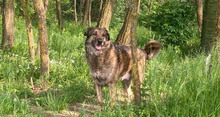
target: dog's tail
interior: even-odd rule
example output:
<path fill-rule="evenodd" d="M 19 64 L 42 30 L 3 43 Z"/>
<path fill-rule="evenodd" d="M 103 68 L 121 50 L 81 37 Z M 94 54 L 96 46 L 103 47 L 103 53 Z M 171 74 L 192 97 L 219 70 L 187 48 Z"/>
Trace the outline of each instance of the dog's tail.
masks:
<path fill-rule="evenodd" d="M 159 54 L 157 53 L 159 53 L 162 46 L 161 45 L 159 41 L 153 40 L 149 42 L 148 42 L 145 47 L 145 49 L 144 49 L 147 54 L 147 58 L 145 59 L 149 60 L 153 58 Z"/>

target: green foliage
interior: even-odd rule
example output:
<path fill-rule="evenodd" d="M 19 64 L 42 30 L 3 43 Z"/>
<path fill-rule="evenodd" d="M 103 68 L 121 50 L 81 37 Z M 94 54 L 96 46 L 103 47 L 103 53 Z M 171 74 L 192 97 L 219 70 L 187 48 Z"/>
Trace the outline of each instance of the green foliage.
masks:
<path fill-rule="evenodd" d="M 148 41 L 153 39 L 160 40 L 164 40 L 164 43 L 175 44 L 177 45 L 183 43 L 187 46 L 180 48 L 168 45 L 162 49 L 160 54 L 154 59 L 147 62 L 147 68 L 142 89 L 142 103 L 140 107 L 133 106 L 133 102 L 129 103 L 119 100 L 115 108 L 111 108 L 108 103 L 109 99 L 108 89 L 104 88 L 104 100 L 105 104 L 102 108 L 102 110 L 88 111 L 86 107 L 91 104 L 91 108 L 97 109 L 96 94 L 94 88 L 94 84 L 89 73 L 89 68 L 86 62 L 84 46 L 85 38 L 83 34 L 87 28 L 83 28 L 79 25 L 77 26 L 71 21 L 64 20 L 64 29 L 61 35 L 53 16 L 51 14 L 53 8 L 49 7 L 49 19 L 48 31 L 50 62 L 50 77 L 46 79 L 40 78 L 40 59 L 36 58 L 36 64 L 32 66 L 28 52 L 26 29 L 24 18 L 16 18 L 15 29 L 15 46 L 10 52 L 3 52 L 0 48 L 0 116 L 49 116 L 47 112 L 50 111 L 56 112 L 51 114 L 51 116 L 56 116 L 55 113 L 59 113 L 63 110 L 70 111 L 77 110 L 80 116 L 96 116 L 100 117 L 113 116 L 111 117 L 120 116 L 184 116 L 220 116 L 220 76 L 220 67 L 217 63 L 214 55 L 211 64 L 212 66 L 209 74 L 204 72 L 206 55 L 193 50 L 198 49 L 199 42 L 198 35 L 194 33 L 190 34 L 189 41 L 187 36 L 186 42 L 173 41 L 170 37 L 164 38 L 164 35 L 156 30 L 156 25 L 162 28 L 164 25 L 160 25 L 156 22 L 152 23 L 151 20 L 144 22 L 144 19 L 139 20 L 140 25 L 137 31 L 138 45 L 143 48 Z M 151 9 L 152 13 L 143 15 L 144 11 L 142 11 L 141 19 L 153 15 L 150 19 L 157 18 L 158 23 L 165 23 L 158 20 L 162 19 L 168 22 L 168 26 L 163 29 L 172 35 L 177 35 L 176 39 L 184 38 L 185 34 L 180 36 L 173 32 L 172 33 L 167 29 L 174 21 L 179 20 L 175 25 L 188 25 L 187 30 L 196 30 L 193 27 L 195 18 L 187 22 L 181 21 L 184 19 L 190 19 L 188 15 L 193 13 L 186 14 L 191 5 L 184 3 L 171 3 L 167 6 L 161 5 L 155 1 Z M 124 11 L 123 1 L 119 1 L 115 6 L 121 10 L 115 10 L 115 14 L 112 21 L 110 33 L 113 42 L 121 27 L 123 21 Z M 35 49 L 37 44 L 38 34 L 37 25 L 33 25 L 35 44 Z M 71 106 L 77 103 L 82 103 L 86 105 L 81 111 L 77 105 L 74 110 Z M 169 10 L 161 12 L 169 6 L 177 11 Z M 32 77 L 34 84 L 34 90 L 30 80 Z M 177 4 L 178 9 L 174 8 L 171 4 Z M 176 19 L 172 19 L 172 14 L 176 14 Z M 67 4 L 69 0 L 65 0 L 62 4 Z M 182 27 L 175 31 L 183 31 Z M 93 22 L 92 26 L 96 26 L 96 22 Z M 123 87 L 119 85 L 118 91 Z M 166 16 L 160 17 L 159 13 Z M 179 15 L 185 16 L 178 19 Z M 0 39 L 2 35 L 0 30 Z M 152 27 L 152 31 L 148 26 Z M 170 18 L 173 20 L 168 20 Z"/>
<path fill-rule="evenodd" d="M 148 115 L 155 116 L 218 116 L 220 110 L 219 106 L 220 106 L 219 100 L 217 95 L 220 93 L 219 80 L 217 76 L 219 75 L 219 65 L 215 64 L 217 61 L 217 59 L 213 59 L 212 63 L 214 65 L 209 75 L 204 70 L 205 66 L 205 62 L 206 56 L 202 54 L 195 56 L 197 57 L 192 57 L 188 56 L 184 59 L 177 53 L 172 49 L 168 48 L 162 52 L 160 56 L 154 60 L 148 63 L 149 68 L 147 72 L 148 79 L 144 82 L 144 88 L 142 89 L 143 101 L 142 112 L 140 112 L 146 116 L 150 116 Z M 213 54 L 213 58 L 215 58 L 215 54 Z M 166 60 L 163 58 L 167 58 Z"/>
<path fill-rule="evenodd" d="M 19 97 L 15 95 L 5 94 L 0 94 L 0 115 L 14 113 L 14 114 L 19 113 L 21 113 L 25 115 L 26 114 L 30 112 L 29 105 L 29 101 L 26 99 L 20 99 Z"/>
<path fill-rule="evenodd" d="M 175 45 L 180 46 L 186 44 L 186 43 L 193 35 L 197 30 L 192 27 L 196 25 L 195 14 L 195 5 L 190 3 L 185 2 L 173 1 L 171 2 L 167 2 L 163 4 L 158 5 L 157 9 L 152 9 L 151 13 L 148 15 L 143 16 L 142 14 L 141 19 L 145 19 L 147 20 L 142 20 L 141 24 L 145 25 L 147 27 L 151 27 L 152 31 L 156 31 L 158 33 L 157 34 L 161 35 L 161 41 L 166 45 Z"/>
<path fill-rule="evenodd" d="M 120 29 L 122 26 L 125 18 L 124 18 L 126 14 L 126 9 L 125 11 L 126 7 L 126 6 L 123 0 L 119 1 L 116 1 L 115 4 L 112 18 L 110 26 L 110 29 Z"/>

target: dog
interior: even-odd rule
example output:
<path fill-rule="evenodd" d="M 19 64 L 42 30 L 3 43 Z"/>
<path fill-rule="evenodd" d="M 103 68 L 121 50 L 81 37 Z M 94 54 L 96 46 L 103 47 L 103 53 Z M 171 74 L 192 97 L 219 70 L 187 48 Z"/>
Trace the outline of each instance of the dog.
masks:
<path fill-rule="evenodd" d="M 90 68 L 90 73 L 93 80 L 95 84 L 95 87 L 97 95 L 98 103 L 103 106 L 102 90 L 104 85 L 109 87 L 110 96 L 112 100 L 115 100 L 116 92 L 116 87 L 118 80 L 122 80 L 123 87 L 127 95 L 129 101 L 132 95 L 131 85 L 132 73 L 131 69 L 132 63 L 132 59 L 131 46 L 115 44 L 110 41 L 110 36 L 108 32 L 105 28 L 95 28 L 91 27 L 87 29 L 87 30 L 84 34 L 84 36 L 86 36 L 85 46 L 86 56 L 87 62 Z M 144 77 L 146 65 L 146 60 L 149 60 L 156 56 L 159 52 L 161 48 L 161 44 L 158 41 L 154 40 L 146 44 L 146 46 L 144 50 L 137 48 L 138 71 L 140 83 L 142 83 Z"/>

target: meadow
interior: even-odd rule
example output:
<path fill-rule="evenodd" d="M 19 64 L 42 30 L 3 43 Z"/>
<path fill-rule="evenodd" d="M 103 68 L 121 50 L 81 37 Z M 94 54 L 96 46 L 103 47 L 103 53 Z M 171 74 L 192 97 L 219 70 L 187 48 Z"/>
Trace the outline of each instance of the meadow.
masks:
<path fill-rule="evenodd" d="M 178 117 L 176 116 L 184 117 L 188 116 L 193 117 L 206 117 L 210 116 L 214 117 L 220 116 L 220 66 L 217 62 L 214 50 L 208 72 L 206 69 L 206 61 L 207 55 L 199 51 L 199 38 L 195 36 L 182 48 L 177 48 L 170 46 L 162 48 L 160 54 L 154 59 L 147 62 L 147 67 L 142 92 L 142 102 L 140 107 L 136 107 L 133 103 L 126 104 L 119 101 L 116 107 L 112 109 L 107 103 L 101 110 L 97 104 L 96 99 L 96 95 L 93 82 L 89 74 L 89 68 L 86 62 L 84 46 L 85 39 L 84 34 L 86 29 L 69 22 L 64 23 L 65 27 L 61 36 L 56 23 L 48 23 L 48 33 L 50 57 L 50 76 L 45 79 L 40 76 L 40 60 L 36 57 L 36 64 L 32 65 L 29 57 L 25 24 L 24 19 L 20 18 L 16 18 L 15 35 L 15 46 L 12 51 L 6 52 L 0 51 L 0 116 L 85 116 L 104 117 L 108 116 L 113 117 L 117 116 L 121 117 L 136 116 Z M 157 39 L 155 34 L 143 27 L 139 26 L 137 32 L 138 40 L 138 44 L 142 49 L 149 40 Z M 121 27 L 110 27 L 110 32 L 111 40 L 114 41 Z M 36 46 L 38 31 L 37 26 L 34 27 L 35 48 Z M 109 100 L 108 90 L 106 87 L 105 92 L 105 102 Z M 118 83 L 119 90 L 122 90 L 121 83 Z M 2 32 L 0 32 L 0 38 L 2 38 Z M 33 79 L 33 86 L 30 79 Z"/>

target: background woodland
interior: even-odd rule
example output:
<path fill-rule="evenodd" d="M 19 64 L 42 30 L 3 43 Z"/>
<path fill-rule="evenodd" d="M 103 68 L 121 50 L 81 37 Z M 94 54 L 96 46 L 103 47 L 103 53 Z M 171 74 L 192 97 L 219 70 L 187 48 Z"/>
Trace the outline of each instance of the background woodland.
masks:
<path fill-rule="evenodd" d="M 220 116 L 220 48 L 219 44 L 220 40 L 220 0 L 131 0 L 0 0 L 0 30 L 1 47 L 0 52 L 0 116 L 73 116 L 182 116 Z M 105 27 L 110 33 L 111 41 L 120 44 L 130 45 L 132 39 L 131 32 L 135 32 L 136 36 L 137 46 L 143 48 L 148 41 L 153 40 L 158 40 L 162 43 L 163 47 L 160 54 L 153 60 L 147 62 L 147 68 L 144 83 L 141 89 L 141 101 L 138 107 L 132 103 L 127 105 L 123 99 L 124 96 L 121 83 L 118 83 L 118 103 L 116 109 L 112 109 L 107 103 L 109 100 L 107 87 L 104 91 L 106 104 L 102 109 L 97 105 L 93 82 L 89 74 L 89 68 L 86 62 L 84 46 L 85 39 L 84 33 L 88 27 Z M 132 4 L 138 10 L 134 16 L 132 7 Z M 137 27 L 137 31 L 133 29 Z"/>

